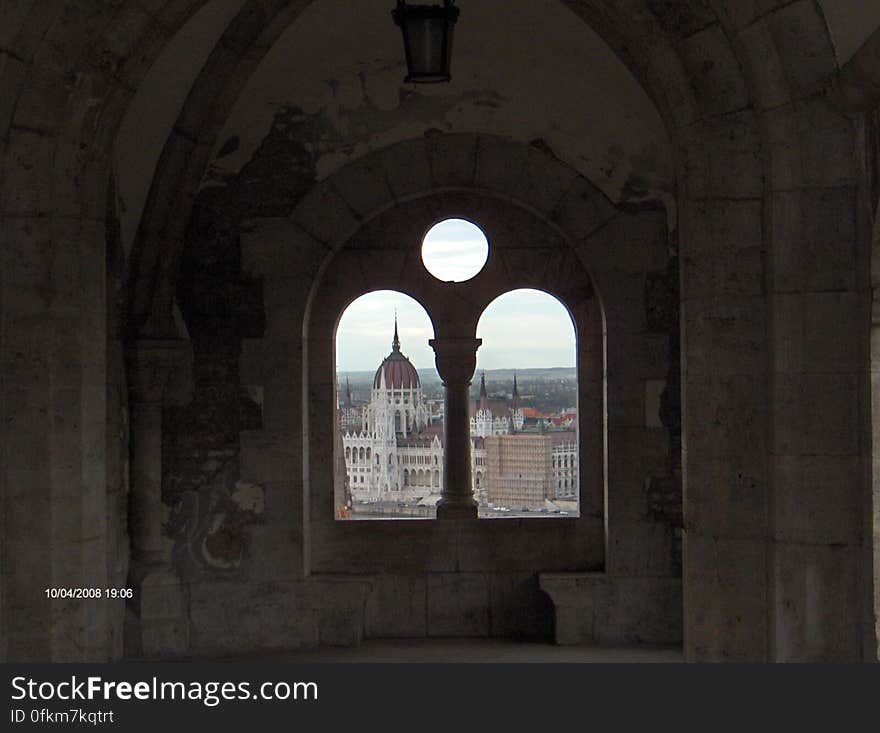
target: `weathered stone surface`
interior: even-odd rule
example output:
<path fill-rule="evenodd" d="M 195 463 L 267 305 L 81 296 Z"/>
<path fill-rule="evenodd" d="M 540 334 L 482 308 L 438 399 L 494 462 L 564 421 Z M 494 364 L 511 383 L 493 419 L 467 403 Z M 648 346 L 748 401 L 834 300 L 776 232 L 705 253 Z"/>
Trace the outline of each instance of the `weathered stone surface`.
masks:
<path fill-rule="evenodd" d="M 319 611 L 309 608 L 308 591 L 304 584 L 282 586 L 272 590 L 272 586 L 224 583 L 208 583 L 190 586 L 191 654 L 231 654 L 257 650 L 286 649 L 318 646 L 319 640 Z"/>
<path fill-rule="evenodd" d="M 374 577 L 373 589 L 367 601 L 366 612 L 366 638 L 421 638 L 427 636 L 427 582 L 424 576 L 416 575 L 398 575 L 382 574 Z"/>
<path fill-rule="evenodd" d="M 773 573 L 777 579 L 775 599 L 775 658 L 781 661 L 798 662 L 844 660 L 859 656 L 860 641 L 857 626 L 844 622 L 847 608 L 856 603 L 858 578 L 853 560 L 859 549 L 846 545 L 806 545 L 777 543 L 774 547 Z"/>
<path fill-rule="evenodd" d="M 372 156 L 366 160 L 359 161 L 342 169 L 339 175 L 335 176 L 333 180 L 334 186 L 353 210 L 363 217 L 373 213 L 386 206 L 392 201 L 392 195 L 381 160 Z"/>
<path fill-rule="evenodd" d="M 316 185 L 301 201 L 293 213 L 292 218 L 295 224 L 299 226 L 318 241 L 332 248 L 336 248 L 356 230 L 358 223 L 357 215 L 337 191 L 327 181 Z"/>
<path fill-rule="evenodd" d="M 469 186 L 473 184 L 477 163 L 477 136 L 466 134 L 441 135 L 431 134 L 426 136 L 425 142 L 433 185 L 438 187 L 455 186 Z"/>
<path fill-rule="evenodd" d="M 456 637 L 487 636 L 489 631 L 488 603 L 489 591 L 486 576 L 474 573 L 437 573 L 429 575 L 427 583 L 428 623 L 428 635 L 435 637 Z"/>
<path fill-rule="evenodd" d="M 686 529 L 684 536 L 684 563 L 683 584 L 685 591 L 684 626 L 693 637 L 688 652 L 693 661 L 714 659 L 720 661 L 759 661 L 767 659 L 766 640 L 768 636 L 766 609 L 769 600 L 765 595 L 767 586 L 755 580 L 765 577 L 768 562 L 764 539 L 720 539 Z M 712 633 L 712 629 L 724 628 L 725 634 Z"/>
<path fill-rule="evenodd" d="M 599 573 L 540 574 L 541 588 L 552 598 L 555 608 L 555 636 L 557 644 L 575 644 L 588 643 L 611 644 L 650 643 L 657 644 L 673 644 L 680 641 L 681 615 L 681 580 L 676 578 L 647 578 L 635 577 L 619 578 Z"/>
<path fill-rule="evenodd" d="M 773 161 L 771 185 L 775 192 L 810 187 L 826 187 L 850 185 L 855 181 L 852 164 L 855 148 L 855 134 L 851 123 L 822 96 L 813 97 L 768 111 L 768 134 L 766 145 Z"/>
<path fill-rule="evenodd" d="M 540 146 L 531 146 L 528 151 L 524 167 L 518 185 L 513 191 L 513 195 L 546 215 L 551 215 L 575 181 L 576 176 L 574 171 L 564 164 L 549 151 L 545 150 Z"/>
<path fill-rule="evenodd" d="M 871 412 L 868 402 L 868 229 L 876 198 L 876 119 L 867 114 L 858 125 L 823 92 L 847 54 L 845 36 L 812 0 L 627 0 L 623 3 L 569 2 L 555 31 L 569 31 L 570 10 L 597 30 L 573 44 L 549 44 L 526 63 L 551 57 L 564 94 L 549 98 L 527 72 L 510 87 L 493 55 L 459 58 L 456 84 L 424 92 L 401 87 L 398 49 L 390 67 L 371 58 L 348 67 L 335 63 L 332 84 L 312 64 L 293 64 L 301 100 L 272 99 L 272 110 L 249 105 L 248 81 L 271 63 L 276 40 L 310 21 L 304 3 L 251 2 L 239 16 L 231 9 L 201 58 L 188 48 L 178 70 L 192 78 L 177 101 L 162 94 L 141 121 L 150 150 L 142 166 L 121 165 L 115 149 L 118 127 L 145 75 L 190 18 L 189 33 L 209 30 L 197 2 L 0 2 L 0 660 L 103 661 L 122 654 L 123 604 L 46 603 L 34 589 L 60 580 L 85 586 L 127 582 L 129 544 L 144 517 L 126 518 L 128 476 L 158 490 L 147 512 L 162 533 L 159 555 L 187 574 L 179 582 L 158 569 L 140 610 L 147 614 L 125 620 L 131 655 L 226 654 L 321 644 L 357 644 L 368 623 L 424 633 L 509 634 L 542 627 L 530 579 L 537 571 L 606 568 L 559 608 L 569 639 L 676 642 L 675 512 L 667 507 L 686 483 L 683 617 L 688 659 L 849 661 L 876 655 L 877 531 L 870 518 Z M 427 282 L 415 254 L 394 269 L 395 243 L 414 240 L 427 218 L 470 212 L 485 218 L 500 252 L 478 292 L 436 287 L 426 302 L 449 332 L 471 335 L 484 300 L 516 286 L 561 291 L 577 322 L 586 474 L 582 517 L 540 527 L 533 522 L 377 524 L 368 531 L 332 523 L 332 350 L 329 335 L 352 279 L 362 290 L 420 287 Z M 150 399 L 155 408 L 147 420 L 126 392 L 144 395 L 143 384 L 112 362 L 123 341 L 188 331 L 192 362 L 181 367 L 176 386 Z M 358 242 L 357 260 L 325 280 L 338 293 L 322 313 L 309 299 L 329 255 L 363 227 L 374 210 L 446 189 Z M 426 612 L 396 619 L 377 606 L 366 611 L 365 576 L 412 577 Z M 877 97 L 871 48 L 843 75 L 856 106 Z M 600 211 L 584 198 L 587 175 L 612 199 L 647 211 Z M 351 572 L 361 577 L 345 587 L 342 582 L 300 580 L 308 571 Z M 681 323 L 657 292 L 681 281 Z M 407 596 L 410 581 L 392 580 L 370 603 Z M 132 177 L 148 206 L 124 198 L 119 177 Z M 140 232 L 134 249 L 119 242 L 119 218 Z M 220 139 L 228 118 L 241 128 Z"/>
<path fill-rule="evenodd" d="M 490 635 L 494 637 L 535 638 L 548 639 L 552 637 L 553 618 L 551 605 L 540 589 L 537 576 L 533 574 L 493 574 L 488 576 L 489 588 Z"/>
<path fill-rule="evenodd" d="M 707 115 L 716 115 L 740 110 L 748 104 L 748 95 L 741 69 L 731 48 L 721 40 L 724 32 L 717 23 L 695 33 L 681 42 L 680 47 L 683 62 L 688 70 L 697 89 L 703 113 Z"/>
<path fill-rule="evenodd" d="M 774 286 L 777 292 L 843 290 L 853 289 L 857 280 L 854 268 L 856 255 L 855 238 L 855 191 L 849 187 L 776 193 L 773 197 L 773 213 L 775 246 L 774 251 Z"/>
<path fill-rule="evenodd" d="M 411 195 L 425 191 L 430 188 L 430 169 L 425 140 L 421 138 L 390 147 L 381 153 L 389 186 L 396 199 L 403 199 Z"/>
<path fill-rule="evenodd" d="M 477 145 L 477 165 L 475 173 L 475 184 L 480 188 L 503 193 L 512 193 L 518 185 L 526 164 L 528 152 L 523 146 L 512 141 L 497 138 L 493 136 L 480 136 Z"/>

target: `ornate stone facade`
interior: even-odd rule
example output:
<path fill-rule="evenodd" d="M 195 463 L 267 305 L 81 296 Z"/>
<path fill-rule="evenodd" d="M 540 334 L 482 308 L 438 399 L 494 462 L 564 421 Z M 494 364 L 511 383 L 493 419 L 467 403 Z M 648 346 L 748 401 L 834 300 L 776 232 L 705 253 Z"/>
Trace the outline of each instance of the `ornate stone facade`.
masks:
<path fill-rule="evenodd" d="M 349 513 L 339 511 L 349 497 L 355 504 L 392 503 L 433 505 L 440 498 L 443 481 L 443 423 L 429 424 L 429 415 L 417 370 L 401 352 L 396 320 L 392 348 L 375 373 L 369 403 L 358 408 L 353 405 L 350 385 L 346 379 L 345 394 L 337 408 L 345 463 L 345 482 L 336 481 L 335 496 L 338 517 L 350 518 Z M 519 403 L 519 393 L 515 375 L 511 404 L 490 401 L 483 373 L 478 400 L 471 404 L 470 430 L 471 444 L 471 477 L 474 496 L 480 506 L 502 505 L 514 509 L 541 510 L 544 500 L 563 499 L 578 500 L 578 451 L 574 430 L 558 431 L 541 438 L 541 446 L 546 442 L 547 452 L 532 450 L 532 436 L 524 433 L 525 414 Z M 542 487 L 537 493 L 530 490 L 528 501 L 523 500 L 522 492 L 505 489 L 504 483 L 521 484 L 508 476 L 488 471 L 487 447 L 496 436 L 509 436 L 504 445 L 522 452 L 519 459 L 531 482 Z"/>

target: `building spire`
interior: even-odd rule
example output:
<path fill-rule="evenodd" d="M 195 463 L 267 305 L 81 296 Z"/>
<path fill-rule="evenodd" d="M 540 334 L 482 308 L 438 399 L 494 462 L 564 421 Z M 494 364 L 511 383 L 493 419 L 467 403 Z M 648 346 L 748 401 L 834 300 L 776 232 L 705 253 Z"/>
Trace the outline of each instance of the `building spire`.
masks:
<path fill-rule="evenodd" d="M 398 334 L 397 313 L 395 308 L 394 325 L 394 334 L 392 344 L 392 352 L 400 352 L 400 342 Z"/>
<path fill-rule="evenodd" d="M 346 381 L 346 397 L 344 405 L 345 408 L 352 408 L 352 400 L 350 386 L 349 382 L 349 378 L 347 376 Z"/>
<path fill-rule="evenodd" d="M 486 386 L 485 381 L 485 372 L 483 372 L 481 376 L 481 381 L 479 397 L 479 410 L 489 410 L 489 404 Z"/>
<path fill-rule="evenodd" d="M 519 396 L 517 384 L 517 380 L 516 373 L 514 373 L 513 387 L 512 400 L 512 406 L 514 410 L 517 410 L 519 406 Z"/>

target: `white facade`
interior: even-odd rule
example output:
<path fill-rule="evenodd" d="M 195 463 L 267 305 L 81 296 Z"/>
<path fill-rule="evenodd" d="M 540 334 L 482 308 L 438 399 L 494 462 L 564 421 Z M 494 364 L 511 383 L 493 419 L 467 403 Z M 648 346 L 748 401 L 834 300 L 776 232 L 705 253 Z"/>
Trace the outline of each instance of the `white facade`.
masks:
<path fill-rule="evenodd" d="M 577 500 L 579 493 L 578 452 L 576 443 L 573 441 L 559 444 L 553 446 L 553 467 L 556 499 Z"/>

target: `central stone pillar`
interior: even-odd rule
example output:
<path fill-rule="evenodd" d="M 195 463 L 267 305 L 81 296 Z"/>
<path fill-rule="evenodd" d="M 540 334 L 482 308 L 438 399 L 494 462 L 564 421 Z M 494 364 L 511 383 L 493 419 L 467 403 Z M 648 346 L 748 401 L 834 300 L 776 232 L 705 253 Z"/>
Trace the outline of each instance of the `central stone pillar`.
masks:
<path fill-rule="evenodd" d="M 128 605 L 125 646 L 128 656 L 155 656 L 185 652 L 188 646 L 189 629 L 180 579 L 164 556 L 162 534 L 162 410 L 167 385 L 172 374 L 182 364 L 187 342 L 173 339 L 141 339 L 130 345 L 127 352 L 127 367 L 129 387 L 130 439 L 132 444 L 130 513 L 131 561 L 129 582 L 134 594 Z"/>
<path fill-rule="evenodd" d="M 448 338 L 444 339 L 432 339 L 429 343 L 435 351 L 435 363 L 445 388 L 444 429 L 444 480 L 441 491 L 441 498 L 437 506 L 437 519 L 477 518 L 477 504 L 473 495 L 471 471 L 471 451 L 469 413 L 469 389 L 476 365 L 476 352 L 481 343 L 481 339 L 469 338 Z"/>

